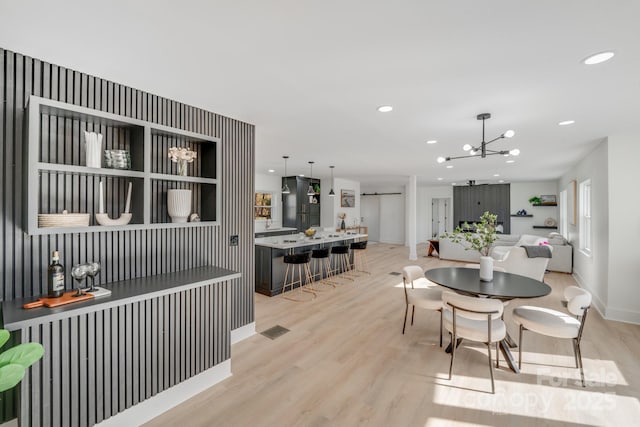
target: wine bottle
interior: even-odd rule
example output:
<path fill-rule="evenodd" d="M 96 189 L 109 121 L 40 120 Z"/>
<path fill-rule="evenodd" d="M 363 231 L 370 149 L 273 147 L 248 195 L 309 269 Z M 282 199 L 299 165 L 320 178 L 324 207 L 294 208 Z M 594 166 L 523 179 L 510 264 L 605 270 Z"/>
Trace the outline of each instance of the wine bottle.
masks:
<path fill-rule="evenodd" d="M 59 262 L 59 255 L 58 251 L 54 251 L 52 255 L 52 261 L 48 268 L 48 291 L 49 297 L 58 297 L 62 296 L 65 287 L 64 282 L 64 268 Z"/>

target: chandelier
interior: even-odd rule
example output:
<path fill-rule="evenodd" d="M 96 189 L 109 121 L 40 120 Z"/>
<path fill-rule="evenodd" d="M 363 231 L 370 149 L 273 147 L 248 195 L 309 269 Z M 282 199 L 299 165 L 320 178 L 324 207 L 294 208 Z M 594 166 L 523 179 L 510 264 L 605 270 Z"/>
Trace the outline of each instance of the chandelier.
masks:
<path fill-rule="evenodd" d="M 517 156 L 521 153 L 519 149 L 503 150 L 491 150 L 487 148 L 487 145 L 492 143 L 500 139 L 513 137 L 516 133 L 512 130 L 508 130 L 499 136 L 489 141 L 485 141 L 485 120 L 491 118 L 491 113 L 482 113 L 477 115 L 477 120 L 482 120 L 482 140 L 479 146 L 475 147 L 469 144 L 463 145 L 463 150 L 469 153 L 469 155 L 445 157 L 438 157 L 437 162 L 440 163 L 456 159 L 481 156 L 479 157 L 484 158 L 490 155 Z"/>

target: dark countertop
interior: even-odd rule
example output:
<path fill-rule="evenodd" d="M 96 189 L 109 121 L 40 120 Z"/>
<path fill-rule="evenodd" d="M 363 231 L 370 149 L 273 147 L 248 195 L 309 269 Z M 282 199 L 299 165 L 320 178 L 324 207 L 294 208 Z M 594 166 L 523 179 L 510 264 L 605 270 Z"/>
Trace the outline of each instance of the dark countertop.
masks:
<path fill-rule="evenodd" d="M 241 273 L 234 271 L 212 266 L 207 266 L 175 272 L 132 279 L 108 284 L 100 286 L 112 290 L 111 295 L 54 308 L 43 307 L 30 309 L 22 309 L 24 303 L 35 301 L 37 297 L 24 298 L 2 302 L 2 311 L 4 328 L 8 330 L 17 330 L 26 327 L 119 306 L 132 302 L 149 299 L 203 286 L 208 284 L 221 282 L 242 277 Z"/>

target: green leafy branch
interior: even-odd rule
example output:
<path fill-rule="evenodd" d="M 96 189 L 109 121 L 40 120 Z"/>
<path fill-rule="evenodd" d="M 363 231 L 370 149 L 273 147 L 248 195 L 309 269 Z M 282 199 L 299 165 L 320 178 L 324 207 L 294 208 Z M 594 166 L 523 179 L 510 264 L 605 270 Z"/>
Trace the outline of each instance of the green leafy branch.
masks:
<path fill-rule="evenodd" d="M 490 250 L 492 245 L 497 239 L 496 235 L 497 215 L 491 213 L 487 211 L 480 217 L 480 221 L 470 225 L 466 222 L 461 226 L 456 227 L 452 233 L 446 233 L 441 236 L 443 238 L 448 238 L 455 243 L 467 242 L 469 244 L 466 250 L 476 250 L 483 256 L 489 256 Z M 476 231 L 467 231 L 472 229 Z"/>

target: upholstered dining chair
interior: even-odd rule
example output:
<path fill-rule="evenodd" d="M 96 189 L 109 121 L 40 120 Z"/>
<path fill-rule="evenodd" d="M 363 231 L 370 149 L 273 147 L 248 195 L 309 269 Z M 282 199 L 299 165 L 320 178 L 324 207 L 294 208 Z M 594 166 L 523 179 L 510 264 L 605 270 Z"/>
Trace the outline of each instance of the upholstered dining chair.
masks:
<path fill-rule="evenodd" d="M 423 269 L 420 266 L 412 265 L 403 268 L 403 281 L 405 297 L 405 304 L 406 302 L 402 333 L 404 334 L 406 326 L 408 310 L 410 305 L 412 308 L 411 324 L 413 326 L 415 310 L 416 307 L 440 312 L 440 338 L 439 343 L 442 348 L 442 290 L 435 284 L 426 279 Z"/>
<path fill-rule="evenodd" d="M 451 379 L 458 338 L 485 343 L 487 346 L 488 358 L 491 380 L 491 394 L 495 393 L 494 376 L 491 352 L 491 344 L 496 343 L 496 367 L 499 367 L 499 342 L 506 338 L 506 326 L 502 319 L 503 305 L 501 301 L 496 299 L 472 297 L 444 291 L 442 295 L 443 303 L 443 315 L 444 327 L 451 333 L 451 358 L 449 372 L 449 379 Z"/>
<path fill-rule="evenodd" d="M 548 336 L 573 340 L 574 354 L 576 366 L 580 371 L 582 386 L 585 387 L 584 373 L 580 347 L 580 343 L 588 311 L 592 301 L 592 295 L 587 291 L 575 286 L 568 286 L 563 293 L 570 314 L 542 307 L 528 306 L 515 307 L 512 315 L 514 320 L 519 326 L 519 365 L 521 369 L 522 357 L 523 331 L 527 330 Z"/>
<path fill-rule="evenodd" d="M 541 281 L 544 281 L 544 275 L 548 265 L 550 258 L 539 257 L 533 258 L 528 257 L 525 249 L 522 247 L 513 246 L 506 254 L 503 260 L 498 261 L 494 261 L 494 269 L 499 268 L 503 268 L 505 272 L 517 274 Z M 548 247 L 552 250 L 551 246 Z"/>

